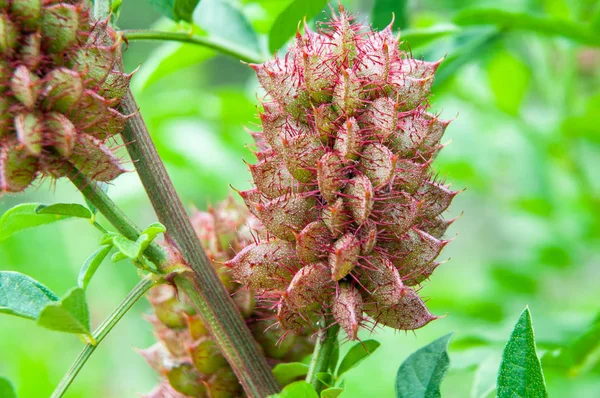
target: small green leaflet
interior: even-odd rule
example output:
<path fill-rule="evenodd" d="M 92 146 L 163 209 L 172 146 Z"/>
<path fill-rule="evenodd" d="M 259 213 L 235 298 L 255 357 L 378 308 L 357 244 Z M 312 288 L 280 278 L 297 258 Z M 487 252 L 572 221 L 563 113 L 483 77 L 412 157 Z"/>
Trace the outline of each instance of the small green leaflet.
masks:
<path fill-rule="evenodd" d="M 525 308 L 516 324 L 503 352 L 502 360 L 498 374 L 497 387 L 497 398 L 519 397 L 524 398 L 542 398 L 548 396 L 541 366 L 536 351 L 534 334 L 529 309 Z"/>
<path fill-rule="evenodd" d="M 317 372 L 315 376 L 321 383 L 327 387 L 330 387 L 333 381 L 333 376 L 331 373 L 327 372 Z"/>
<path fill-rule="evenodd" d="M 320 397 L 323 398 L 337 398 L 344 390 L 343 388 L 335 387 L 330 387 L 332 388 L 327 388 L 321 391 Z"/>
<path fill-rule="evenodd" d="M 84 206 L 79 204 L 75 204 L 57 203 L 58 204 L 46 205 L 39 205 L 36 209 L 36 214 L 48 214 L 61 215 L 88 219 L 92 218 L 92 214 L 90 210 Z"/>
<path fill-rule="evenodd" d="M 23 203 L 25 204 L 20 204 L 6 211 L 0 219 L 0 241 L 4 240 L 16 233 L 28 228 L 30 228 L 70 218 L 72 216 L 57 214 L 38 214 L 36 211 L 40 205 L 39 203 Z"/>
<path fill-rule="evenodd" d="M 176 21 L 182 21 L 191 22 L 193 13 L 200 0 L 148 0 L 151 5 L 158 11 L 165 16 Z"/>
<path fill-rule="evenodd" d="M 286 386 L 281 392 L 277 394 L 271 395 L 267 398 L 319 398 L 318 394 L 317 394 L 312 385 L 304 381 L 297 381 Z"/>
<path fill-rule="evenodd" d="M 269 52 L 273 53 L 280 49 L 295 33 L 300 22 L 306 17 L 307 21 L 316 16 L 327 4 L 327 0 L 295 0 L 279 15 L 273 24 L 269 34 Z"/>
<path fill-rule="evenodd" d="M 338 368 L 336 375 L 339 377 L 348 371 L 359 365 L 359 364 L 373 353 L 380 345 L 379 341 L 373 340 L 367 340 L 363 342 L 355 344 L 348 352 L 342 360 Z"/>
<path fill-rule="evenodd" d="M 77 287 L 68 291 L 66 295 L 59 301 L 50 303 L 45 306 L 41 312 L 37 324 L 49 329 L 63 332 L 90 335 L 90 325 L 89 312 L 85 297 L 85 293 L 83 289 Z"/>
<path fill-rule="evenodd" d="M 159 223 L 153 223 L 144 230 L 141 233 L 137 240 L 133 241 L 117 233 L 111 232 L 105 234 L 101 239 L 100 244 L 103 245 L 114 245 L 119 251 L 112 256 L 112 261 L 117 262 L 127 258 L 134 260 L 138 259 L 155 238 L 161 233 L 166 232 L 166 227 Z"/>
<path fill-rule="evenodd" d="M 293 362 L 291 363 L 285 363 L 277 364 L 273 369 L 273 373 L 275 377 L 281 386 L 285 386 L 297 378 L 305 376 L 308 372 L 308 365 L 298 362 Z"/>
<path fill-rule="evenodd" d="M 9 271 L 0 271 L 0 313 L 5 313 L 18 316 L 29 319 L 37 320 L 43 308 L 48 304 L 58 301 L 58 297 L 42 284 L 26 275 L 17 272 Z"/>
<path fill-rule="evenodd" d="M 440 386 L 449 366 L 449 360 L 447 349 L 452 332 L 435 340 L 429 344 L 412 353 L 401 365 L 398 370 L 396 378 L 396 398 L 437 398 L 441 397 L 440 390 Z"/>
<path fill-rule="evenodd" d="M 103 245 L 93 253 L 92 253 L 81 267 L 78 279 L 78 284 L 82 289 L 86 289 L 91 279 L 100 265 L 104 259 L 108 254 L 112 248 L 112 245 Z"/>
<path fill-rule="evenodd" d="M 0 397 L 5 398 L 17 398 L 17 396 L 13 386 L 11 382 L 7 379 L 3 377 L 0 377 Z"/>

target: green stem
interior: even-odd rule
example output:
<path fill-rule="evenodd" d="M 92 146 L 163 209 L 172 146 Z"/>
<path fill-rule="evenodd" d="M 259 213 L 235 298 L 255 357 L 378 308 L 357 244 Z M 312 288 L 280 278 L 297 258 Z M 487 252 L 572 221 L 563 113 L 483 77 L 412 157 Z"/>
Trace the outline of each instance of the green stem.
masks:
<path fill-rule="evenodd" d="M 326 316 L 323 321 L 324 325 L 319 331 L 316 344 L 313 353 L 306 379 L 307 382 L 311 383 L 317 392 L 320 393 L 324 386 L 322 382 L 317 379 L 317 374 L 323 372 L 328 372 L 331 364 L 332 354 L 338 342 L 338 334 L 340 327 L 338 323 L 332 323 Z"/>
<path fill-rule="evenodd" d="M 231 56 L 242 61 L 253 63 L 260 63 L 264 62 L 261 55 L 223 39 L 216 37 L 199 36 L 192 33 L 174 32 L 147 30 L 124 30 L 120 32 L 126 41 L 145 40 L 168 41 L 175 41 L 199 45 L 216 50 L 220 52 Z"/>
<path fill-rule="evenodd" d="M 191 270 L 176 277 L 175 281 L 178 287 L 187 294 L 238 378 L 248 396 L 261 398 L 279 392 L 279 387 L 258 345 L 244 321 L 236 305 L 223 285 L 200 243 L 187 214 L 151 138 L 133 97 L 130 91 L 124 98 L 122 103 L 123 111 L 131 116 L 125 129 L 122 133 L 123 141 L 129 143 L 126 147 L 135 166 L 160 222 L 166 226 L 168 243 L 181 255 L 183 264 Z"/>
<path fill-rule="evenodd" d="M 100 343 L 131 307 L 152 287 L 157 284 L 156 279 L 149 274 L 141 280 L 130 292 L 114 311 L 108 316 L 100 326 L 96 329 L 92 335 L 95 341 L 95 345 L 89 344 L 86 345 L 54 391 L 50 398 L 58 398 L 62 397 L 74 379 Z"/>
<path fill-rule="evenodd" d="M 120 233 L 127 238 L 135 241 L 139 236 L 141 231 L 110 198 L 94 181 L 92 181 L 79 172 L 75 167 L 71 165 L 68 171 L 68 177 L 79 190 Z M 168 264 L 169 256 L 166 250 L 153 241 L 148 247 L 144 253 L 150 261 L 154 263 L 160 270 L 162 265 Z"/>

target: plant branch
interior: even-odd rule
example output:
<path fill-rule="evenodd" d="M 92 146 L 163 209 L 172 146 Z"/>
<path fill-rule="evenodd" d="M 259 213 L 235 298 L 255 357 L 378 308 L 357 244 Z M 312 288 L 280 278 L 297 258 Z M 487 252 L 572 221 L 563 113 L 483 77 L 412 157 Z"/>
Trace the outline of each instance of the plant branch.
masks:
<path fill-rule="evenodd" d="M 216 37 L 200 36 L 192 33 L 172 32 L 149 30 L 124 30 L 120 32 L 126 41 L 145 40 L 168 41 L 175 41 L 203 46 L 231 56 L 245 62 L 254 63 L 263 63 L 261 55 L 223 39 Z"/>
<path fill-rule="evenodd" d="M 338 333 L 340 328 L 339 324 L 331 322 L 331 320 L 326 316 L 323 321 L 324 325 L 319 331 L 306 379 L 307 382 L 311 383 L 317 392 L 318 394 L 323 388 L 323 383 L 317 379 L 317 374 L 323 372 L 328 372 L 330 365 L 332 354 L 336 345 L 338 342 Z"/>
<path fill-rule="evenodd" d="M 160 221 L 167 227 L 167 240 L 179 253 L 182 257 L 184 265 L 189 267 L 191 272 L 182 273 L 175 278 L 176 285 L 187 294 L 236 374 L 248 396 L 261 398 L 279 392 L 279 387 L 258 345 L 246 325 L 232 299 L 222 283 L 202 247 L 155 147 L 130 91 L 123 100 L 122 105 L 124 112 L 132 115 L 122 135 L 132 160 Z"/>
<path fill-rule="evenodd" d="M 155 277 L 147 275 L 136 285 L 119 305 L 104 321 L 94 332 L 92 335 L 95 341 L 94 345 L 88 343 L 76 359 L 52 394 L 50 398 L 58 398 L 62 397 L 77 375 L 100 343 L 131 307 L 152 287 L 158 283 Z"/>
<path fill-rule="evenodd" d="M 141 231 L 98 185 L 83 175 L 76 167 L 69 164 L 68 177 L 77 188 L 122 235 L 131 240 L 135 241 L 139 236 Z M 168 252 L 162 247 L 153 241 L 144 252 L 148 259 L 156 265 L 160 269 L 162 265 L 166 265 L 169 260 Z"/>

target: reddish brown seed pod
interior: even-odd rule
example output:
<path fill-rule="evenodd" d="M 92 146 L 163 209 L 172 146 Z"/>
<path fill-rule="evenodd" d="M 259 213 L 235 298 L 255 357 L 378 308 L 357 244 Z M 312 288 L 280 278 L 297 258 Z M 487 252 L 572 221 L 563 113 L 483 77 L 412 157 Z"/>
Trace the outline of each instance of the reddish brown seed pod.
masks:
<path fill-rule="evenodd" d="M 242 206 L 231 198 L 212 207 L 206 212 L 194 211 L 191 220 L 196 232 L 224 285 L 232 295 L 234 301 L 270 363 L 275 364 L 283 361 L 296 362 L 312 352 L 314 341 L 305 319 L 296 312 L 305 310 L 300 308 L 280 313 L 280 317 L 296 327 L 297 333 L 281 339 L 280 332 L 271 327 L 277 318 L 276 310 L 256 305 L 256 292 L 233 281 L 237 276 L 252 287 L 269 287 L 278 286 L 290 296 L 295 297 L 295 303 L 308 307 L 323 300 L 314 296 L 335 290 L 325 265 L 304 269 L 302 275 L 290 272 L 297 262 L 291 242 L 277 240 L 265 240 L 260 222 Z M 154 329 L 157 343 L 139 352 L 161 378 L 158 386 L 144 397 L 152 398 L 197 396 L 202 397 L 238 397 L 243 394 L 240 384 L 218 348 L 209 331 L 183 292 L 176 292 L 171 285 L 158 285 L 147 294 L 155 314 L 148 317 Z M 232 276 L 224 262 L 232 259 L 237 252 L 246 263 L 254 265 L 249 269 L 236 270 Z"/>
<path fill-rule="evenodd" d="M 265 287 L 264 296 L 277 304 L 280 327 L 286 331 L 305 330 L 316 316 L 332 315 L 352 340 L 356 339 L 358 330 L 365 322 L 385 325 L 399 329 L 417 329 L 434 319 L 412 286 L 420 284 L 430 276 L 437 266 L 436 258 L 447 242 L 441 238 L 451 223 L 441 216 L 457 193 L 432 178 L 431 163 L 442 146 L 440 140 L 449 123 L 427 112 L 429 94 L 438 63 L 413 59 L 401 50 L 396 36 L 389 27 L 380 32 L 368 30 L 342 9 L 315 32 L 298 33 L 287 54 L 253 67 L 267 95 L 263 103 L 262 132 L 254 132 L 259 162 L 251 167 L 255 189 L 241 193 L 250 211 L 262 221 L 266 235 L 286 241 L 289 276 L 279 278 L 281 285 Z M 234 274 L 245 275 L 253 264 L 246 252 L 241 252 L 229 264 Z M 312 278 L 315 269 L 322 275 L 329 274 L 329 280 Z M 248 285 L 253 286 L 254 280 L 249 277 Z"/>
<path fill-rule="evenodd" d="M 120 36 L 104 21 L 92 21 L 87 1 L 83 0 L 21 0 L 0 3 L 0 114 L 0 153 L 7 154 L 0 157 L 0 193 L 24 191 L 38 176 L 56 178 L 63 176 L 69 163 L 74 164 L 85 176 L 98 181 L 111 181 L 125 171 L 120 161 L 108 147 L 107 140 L 123 130 L 127 117 L 117 111 L 121 99 L 127 91 L 131 76 L 118 71 L 116 63 L 120 55 Z"/>

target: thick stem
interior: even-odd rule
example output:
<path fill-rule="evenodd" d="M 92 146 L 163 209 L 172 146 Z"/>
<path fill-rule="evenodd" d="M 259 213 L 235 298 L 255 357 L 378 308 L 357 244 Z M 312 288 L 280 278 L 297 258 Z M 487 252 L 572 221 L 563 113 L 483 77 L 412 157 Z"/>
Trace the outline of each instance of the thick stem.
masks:
<path fill-rule="evenodd" d="M 187 294 L 205 323 L 209 328 L 216 342 L 237 376 L 248 396 L 253 397 L 264 397 L 279 392 L 279 387 L 259 347 L 246 325 L 232 299 L 220 280 L 204 251 L 154 145 L 130 91 L 125 97 L 122 104 L 124 111 L 132 115 L 127 126 L 122 135 L 130 155 L 161 223 L 167 227 L 167 240 L 181 254 L 184 264 L 190 267 L 191 272 L 183 273 L 175 278 L 177 286 Z"/>
<path fill-rule="evenodd" d="M 157 284 L 155 277 L 148 275 L 141 280 L 130 292 L 114 311 L 110 314 L 98 328 L 94 331 L 93 336 L 95 344 L 87 344 L 65 375 L 50 397 L 53 398 L 58 398 L 62 397 L 77 375 L 100 343 L 131 307 L 152 287 Z"/>
<path fill-rule="evenodd" d="M 172 32 L 145 30 L 124 30 L 120 33 L 126 41 L 145 40 L 168 41 L 175 41 L 199 45 L 216 50 L 220 52 L 231 56 L 242 61 L 252 63 L 263 63 L 261 55 L 216 37 L 211 37 L 199 36 L 192 33 Z"/>
<path fill-rule="evenodd" d="M 326 316 L 323 321 L 324 325 L 319 331 L 316 344 L 313 353 L 306 379 L 307 382 L 311 383 L 317 392 L 320 393 L 324 386 L 322 382 L 317 379 L 317 374 L 323 372 L 328 372 L 331 363 L 332 354 L 338 342 L 339 324 L 330 322 L 330 321 Z"/>
<path fill-rule="evenodd" d="M 119 232 L 128 239 L 135 241 L 139 236 L 141 231 L 98 185 L 83 175 L 73 166 L 69 164 L 68 177 L 78 189 Z M 159 267 L 168 263 L 169 259 L 167 251 L 153 241 L 144 252 L 148 259 Z"/>

